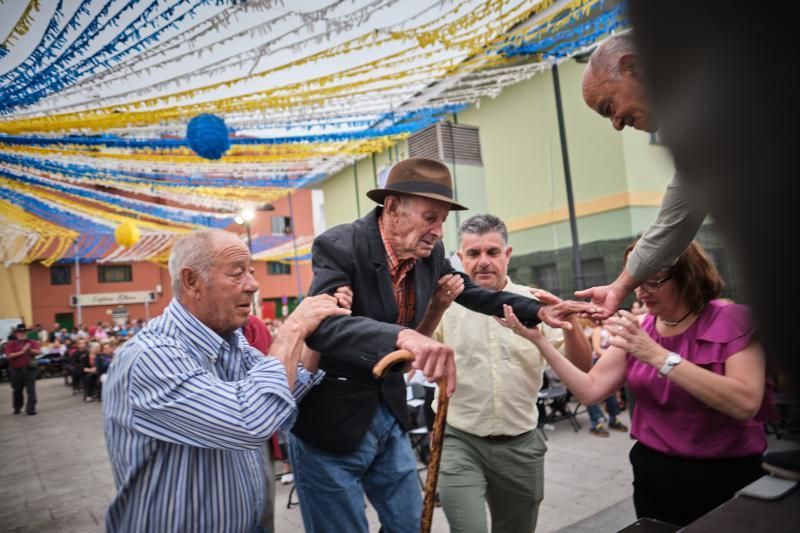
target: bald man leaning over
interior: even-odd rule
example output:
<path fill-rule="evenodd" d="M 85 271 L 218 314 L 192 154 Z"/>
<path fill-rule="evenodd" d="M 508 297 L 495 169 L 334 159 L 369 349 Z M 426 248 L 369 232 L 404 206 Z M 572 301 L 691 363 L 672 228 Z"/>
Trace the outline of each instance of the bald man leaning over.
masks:
<path fill-rule="evenodd" d="M 574 293 L 581 298 L 590 298 L 595 306 L 594 318 L 606 318 L 616 311 L 623 299 L 643 281 L 672 266 L 693 240 L 707 213 L 705 206 L 698 199 L 698 192 L 691 190 L 677 172 L 665 193 L 657 218 L 638 241 L 625 266 L 616 280 L 611 285 L 594 287 Z M 583 98 L 588 106 L 602 116 L 609 119 L 616 130 L 623 130 L 626 126 L 650 133 L 658 131 L 658 124 L 645 93 L 644 76 L 640 61 L 635 50 L 633 37 L 629 34 L 620 34 L 607 39 L 594 52 L 584 74 L 582 84 Z"/>

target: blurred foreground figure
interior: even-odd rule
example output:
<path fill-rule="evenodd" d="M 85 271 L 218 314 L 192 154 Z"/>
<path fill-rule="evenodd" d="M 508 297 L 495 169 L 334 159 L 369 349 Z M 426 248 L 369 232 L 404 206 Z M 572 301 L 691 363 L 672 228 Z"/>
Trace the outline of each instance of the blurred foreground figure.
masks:
<path fill-rule="evenodd" d="M 794 82 L 797 71 L 795 33 L 792 17 L 767 9 L 746 9 L 721 1 L 630 0 L 629 6 L 636 44 L 641 57 L 649 98 L 660 121 L 663 141 L 671 151 L 684 180 L 702 189 L 711 215 L 717 221 L 742 271 L 748 296 L 764 336 L 765 349 L 790 376 L 795 386 L 800 382 L 800 363 L 792 342 L 795 329 L 789 325 L 798 288 L 798 277 L 793 259 L 798 224 L 796 203 L 798 196 L 797 176 L 800 164 L 797 135 L 799 102 Z"/>

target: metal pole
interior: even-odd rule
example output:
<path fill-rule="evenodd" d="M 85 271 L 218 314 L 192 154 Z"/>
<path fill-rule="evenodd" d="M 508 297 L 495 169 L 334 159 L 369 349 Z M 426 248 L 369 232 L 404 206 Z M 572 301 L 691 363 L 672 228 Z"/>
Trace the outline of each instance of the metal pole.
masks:
<path fill-rule="evenodd" d="M 250 221 L 245 221 L 247 240 L 248 249 L 252 257 L 252 247 Z M 254 297 L 251 302 L 252 304 L 252 311 L 254 315 L 257 314 L 257 305 Z"/>
<path fill-rule="evenodd" d="M 584 288 L 580 247 L 577 226 L 573 193 L 570 168 L 566 135 L 564 120 L 558 69 L 558 65 L 554 63 L 552 68 L 552 72 L 555 95 L 560 140 L 564 171 L 572 244 L 573 263 L 575 283 L 575 289 L 579 290 Z"/>
<path fill-rule="evenodd" d="M 452 152 L 453 180 L 453 191 L 455 200 L 459 201 L 458 193 L 456 161 L 456 150 L 453 131 L 453 125 L 458 125 L 457 113 L 452 113 L 453 123 L 449 129 Z M 456 230 L 457 232 L 461 222 L 460 211 L 456 210 L 454 213 L 455 217 Z"/>
<path fill-rule="evenodd" d="M 295 222 L 293 214 L 292 194 L 291 191 L 288 195 L 288 202 L 290 213 L 291 224 L 290 226 L 294 252 L 294 267 L 296 274 L 296 279 L 298 295 L 298 303 L 303 300 L 301 275 L 299 267 L 295 228 Z"/>
<path fill-rule="evenodd" d="M 78 254 L 78 249 L 77 238 L 74 244 L 75 251 L 75 255 L 74 262 L 75 260 L 76 282 L 76 303 L 78 323 L 79 328 L 83 322 L 82 317 L 82 309 L 80 297 L 81 292 L 80 277 L 80 266 Z"/>
<path fill-rule="evenodd" d="M 358 161 L 355 159 L 353 165 L 354 175 L 355 195 L 357 211 L 357 217 L 359 218 L 361 217 L 360 208 L 360 196 L 358 178 L 357 165 Z"/>

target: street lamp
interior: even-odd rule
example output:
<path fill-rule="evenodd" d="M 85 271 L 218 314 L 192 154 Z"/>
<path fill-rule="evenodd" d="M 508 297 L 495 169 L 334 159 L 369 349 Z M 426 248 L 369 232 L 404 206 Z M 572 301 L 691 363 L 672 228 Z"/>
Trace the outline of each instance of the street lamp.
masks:
<path fill-rule="evenodd" d="M 252 251 L 251 224 L 256 215 L 256 210 L 251 207 L 245 207 L 234 219 L 235 222 L 240 225 L 244 225 L 246 232 L 248 250 L 252 256 Z M 271 204 L 265 204 L 259 207 L 258 206 L 258 211 L 273 211 L 275 207 Z M 257 314 L 257 311 L 255 299 L 253 299 L 252 305 L 254 314 Z"/>

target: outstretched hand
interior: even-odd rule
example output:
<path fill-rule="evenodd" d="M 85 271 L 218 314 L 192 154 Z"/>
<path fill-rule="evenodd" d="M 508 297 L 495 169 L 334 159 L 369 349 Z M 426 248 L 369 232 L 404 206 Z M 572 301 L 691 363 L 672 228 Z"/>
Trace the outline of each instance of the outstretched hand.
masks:
<path fill-rule="evenodd" d="M 503 304 L 504 318 L 494 317 L 497 322 L 504 327 L 510 329 L 515 333 L 533 342 L 545 338 L 538 326 L 527 327 L 522 324 L 514 313 L 511 306 Z"/>
<path fill-rule="evenodd" d="M 595 309 L 593 305 L 589 303 L 569 300 L 563 301 L 556 296 L 546 291 L 535 289 L 530 292 L 544 305 L 539 310 L 538 315 L 541 321 L 552 327 L 570 331 L 574 328 L 569 319 L 573 314 L 591 314 Z"/>

